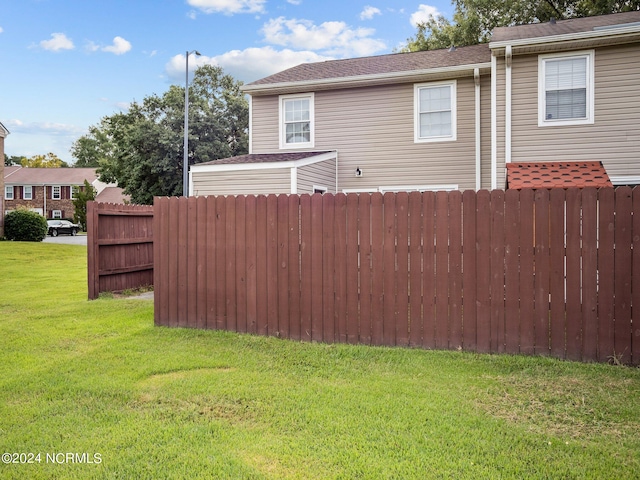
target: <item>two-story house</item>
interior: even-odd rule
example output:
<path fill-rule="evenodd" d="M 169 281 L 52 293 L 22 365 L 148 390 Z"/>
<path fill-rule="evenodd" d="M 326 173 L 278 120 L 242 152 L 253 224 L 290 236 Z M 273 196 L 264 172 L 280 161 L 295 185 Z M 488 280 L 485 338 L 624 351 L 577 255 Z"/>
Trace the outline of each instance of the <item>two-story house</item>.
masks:
<path fill-rule="evenodd" d="M 86 179 L 97 191 L 96 200 L 112 203 L 121 203 L 128 201 L 128 197 L 122 194 L 122 190 L 112 185 L 108 185 L 99 181 L 95 168 L 28 168 L 17 166 L 5 167 L 3 195 L 5 214 L 12 210 L 19 208 L 27 208 L 44 216 L 48 219 L 54 219 L 59 218 L 72 219 L 75 212 L 73 203 L 75 192 L 85 189 L 84 183 Z"/>
<path fill-rule="evenodd" d="M 640 11 L 495 29 L 490 44 L 303 64 L 243 86 L 250 99 L 250 154 L 196 165 L 190 171 L 191 195 L 230 194 L 397 191 L 507 188 L 509 175 L 520 176 L 518 168 L 541 164 L 535 171 L 541 177 L 566 167 L 579 170 L 582 183 L 592 174 L 616 184 L 640 184 L 640 46 Z"/>

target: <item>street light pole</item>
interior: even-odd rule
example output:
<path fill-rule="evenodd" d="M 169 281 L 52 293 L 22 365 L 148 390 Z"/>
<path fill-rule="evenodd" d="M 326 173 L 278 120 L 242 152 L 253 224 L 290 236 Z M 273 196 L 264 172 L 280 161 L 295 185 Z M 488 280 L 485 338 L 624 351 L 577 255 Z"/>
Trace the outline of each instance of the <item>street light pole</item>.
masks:
<path fill-rule="evenodd" d="M 200 56 L 199 52 L 195 50 L 191 51 L 192 52 L 187 51 L 186 54 L 185 88 L 185 106 L 184 129 L 183 161 L 183 196 L 189 197 L 188 184 L 188 172 L 189 168 L 188 163 L 188 126 L 189 104 L 189 77 L 188 60 L 190 54 L 195 54 L 196 56 Z"/>

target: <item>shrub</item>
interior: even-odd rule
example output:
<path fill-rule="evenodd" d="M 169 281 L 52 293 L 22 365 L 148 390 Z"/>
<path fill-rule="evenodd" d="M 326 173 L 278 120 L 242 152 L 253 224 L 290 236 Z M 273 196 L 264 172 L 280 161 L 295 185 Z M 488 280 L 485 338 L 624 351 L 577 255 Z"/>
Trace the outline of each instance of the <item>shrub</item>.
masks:
<path fill-rule="evenodd" d="M 8 213 L 5 218 L 5 235 L 8 240 L 21 241 L 28 241 L 37 242 L 41 241 L 47 236 L 48 226 L 46 219 L 37 213 L 24 209 L 18 209 Z"/>

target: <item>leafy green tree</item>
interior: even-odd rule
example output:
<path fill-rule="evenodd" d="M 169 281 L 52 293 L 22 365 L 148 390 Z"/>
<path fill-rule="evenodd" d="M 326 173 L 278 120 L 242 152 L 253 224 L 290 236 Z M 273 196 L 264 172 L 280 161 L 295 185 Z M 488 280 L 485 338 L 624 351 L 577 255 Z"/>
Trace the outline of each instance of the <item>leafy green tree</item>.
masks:
<path fill-rule="evenodd" d="M 85 179 L 83 189 L 77 189 L 75 192 L 73 203 L 75 211 L 74 216 L 74 222 L 79 224 L 84 232 L 87 230 L 87 202 L 95 200 L 96 196 L 96 189 Z"/>
<path fill-rule="evenodd" d="M 23 157 L 20 163 L 23 167 L 38 168 L 55 168 L 68 167 L 68 164 L 62 160 L 53 153 L 50 152 L 45 155 L 35 155 L 27 159 Z"/>
<path fill-rule="evenodd" d="M 494 27 L 516 25 L 548 21 L 552 18 L 564 19 L 616 13 L 640 9 L 640 0 L 510 0 L 506 1 L 492 0 L 452 0 L 455 7 L 452 22 L 443 16 L 431 17 L 425 22 L 418 25 L 416 35 L 407 40 L 407 44 L 401 51 L 415 51 L 447 48 L 453 45 L 462 46 L 488 42 Z"/>
<path fill-rule="evenodd" d="M 10 157 L 5 154 L 5 166 L 21 165 L 23 161 L 27 161 L 27 158 L 24 156 L 10 156 Z"/>
<path fill-rule="evenodd" d="M 152 95 L 144 98 L 141 103 L 133 102 L 127 113 L 119 113 L 105 117 L 84 136 L 75 143 L 72 149 L 73 156 L 85 166 L 97 163 L 100 180 L 109 183 L 117 183 L 131 198 L 133 203 L 151 204 L 154 196 L 182 195 L 184 107 L 184 88 L 173 85 L 162 96 Z M 203 66 L 196 70 L 189 92 L 189 165 L 243 154 L 248 151 L 248 104 L 240 89 L 242 83 L 223 73 L 221 67 Z"/>

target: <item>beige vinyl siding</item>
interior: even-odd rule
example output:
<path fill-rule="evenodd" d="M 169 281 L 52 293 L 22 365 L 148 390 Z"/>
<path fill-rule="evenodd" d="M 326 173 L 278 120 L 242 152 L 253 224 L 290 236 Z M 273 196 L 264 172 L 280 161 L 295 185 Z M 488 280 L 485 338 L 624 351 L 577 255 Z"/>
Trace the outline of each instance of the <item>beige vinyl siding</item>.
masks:
<path fill-rule="evenodd" d="M 512 161 L 574 161 L 601 160 L 610 176 L 640 175 L 640 89 L 637 82 L 640 77 L 640 45 L 627 45 L 595 49 L 595 70 L 595 102 L 594 125 L 585 125 L 546 127 L 538 127 L 538 55 L 514 57 L 514 64 Z"/>
<path fill-rule="evenodd" d="M 297 194 L 313 193 L 313 186 L 319 186 L 326 187 L 329 193 L 336 193 L 336 166 L 335 159 L 332 159 L 304 166 L 297 169 Z"/>
<path fill-rule="evenodd" d="M 291 168 L 286 168 L 272 169 L 244 170 L 219 172 L 200 172 L 194 171 L 192 175 L 193 181 L 193 195 L 197 196 L 210 195 L 262 194 L 270 194 L 291 193 Z"/>
<path fill-rule="evenodd" d="M 339 189 L 364 189 L 385 186 L 433 185 L 456 184 L 461 189 L 475 189 L 475 135 L 474 82 L 472 77 L 457 79 L 457 141 L 448 141 L 428 143 L 414 143 L 414 83 L 315 92 L 315 141 L 314 150 L 337 150 L 339 157 L 338 163 Z M 278 151 L 278 96 L 253 97 L 253 153 L 263 153 Z M 363 177 L 354 177 L 356 166 L 363 170 Z M 484 134 L 489 135 L 490 129 L 484 129 Z"/>

